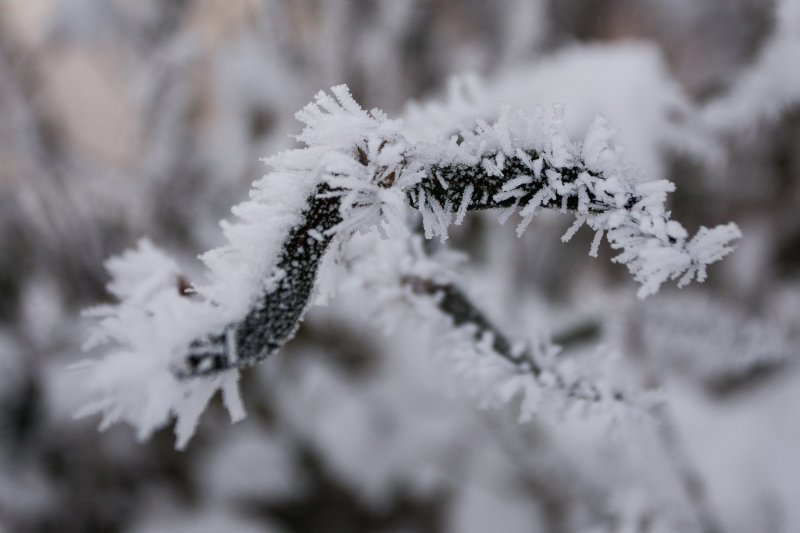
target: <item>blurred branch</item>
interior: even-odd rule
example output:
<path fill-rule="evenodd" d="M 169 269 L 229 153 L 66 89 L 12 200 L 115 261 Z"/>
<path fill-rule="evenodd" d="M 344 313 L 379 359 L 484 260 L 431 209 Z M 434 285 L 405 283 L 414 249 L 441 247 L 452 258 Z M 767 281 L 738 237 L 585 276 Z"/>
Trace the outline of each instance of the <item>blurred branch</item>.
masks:
<path fill-rule="evenodd" d="M 701 474 L 687 452 L 674 422 L 665 407 L 661 405 L 654 408 L 653 413 L 657 420 L 658 435 L 670 463 L 671 470 L 681 485 L 688 503 L 694 514 L 700 531 L 704 533 L 723 533 L 724 529 L 708 499 L 705 484 Z"/>
<path fill-rule="evenodd" d="M 571 381 L 553 369 L 543 367 L 528 347 L 521 344 L 513 345 L 506 334 L 492 323 L 485 315 L 455 283 L 439 283 L 433 280 L 414 276 L 409 276 L 402 279 L 402 283 L 408 286 L 415 294 L 432 299 L 441 313 L 451 320 L 453 327 L 473 326 L 473 337 L 476 343 L 488 337 L 491 341 L 493 352 L 512 364 L 517 372 L 523 375 L 530 375 L 534 378 L 539 378 L 548 372 L 548 379 L 552 380 L 551 387 L 564 393 L 568 398 L 589 403 L 596 403 L 603 400 L 604 396 L 594 384 L 581 379 Z M 614 391 L 611 395 L 613 401 L 627 403 L 625 395 L 620 391 Z"/>

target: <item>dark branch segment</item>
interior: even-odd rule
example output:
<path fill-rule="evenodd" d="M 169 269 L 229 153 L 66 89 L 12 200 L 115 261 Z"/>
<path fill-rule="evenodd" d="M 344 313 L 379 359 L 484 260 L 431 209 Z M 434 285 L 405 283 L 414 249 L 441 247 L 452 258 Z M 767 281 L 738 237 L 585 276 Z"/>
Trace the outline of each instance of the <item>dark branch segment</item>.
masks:
<path fill-rule="evenodd" d="M 519 373 L 529 374 L 534 378 L 541 377 L 547 370 L 536 359 L 528 348 L 516 350 L 506 334 L 492 323 L 455 283 L 440 283 L 432 280 L 409 275 L 402 280 L 417 295 L 433 298 L 436 302 L 439 310 L 452 321 L 454 327 L 469 325 L 474 326 L 473 338 L 479 343 L 487 334 L 491 336 L 493 352 L 513 364 Z M 583 379 L 569 380 L 555 370 L 550 370 L 550 387 L 561 392 L 568 398 L 589 403 L 597 403 L 605 399 L 617 402 L 626 402 L 623 392 L 613 391 L 608 395 L 603 393 L 593 384 Z"/>
<path fill-rule="evenodd" d="M 578 164 L 562 167 L 554 167 L 536 151 L 528 151 L 512 157 L 507 156 L 487 155 L 476 165 L 457 164 L 432 166 L 429 173 L 431 177 L 410 188 L 407 194 L 409 202 L 414 208 L 420 209 L 421 192 L 425 199 L 433 199 L 444 208 L 454 213 L 463 202 L 465 193 L 470 192 L 467 210 L 475 210 L 510 207 L 514 205 L 525 205 L 548 184 L 548 174 L 557 173 L 563 183 L 574 183 L 583 172 L 596 179 L 603 179 L 601 175 Z M 577 211 L 580 199 L 576 193 L 543 200 L 541 207 Z M 589 211 L 600 212 L 604 210 L 602 205 L 591 191 L 586 190 Z M 509 188 L 512 180 L 526 177 L 531 179 Z M 630 198 L 626 207 L 630 208 L 638 199 Z"/>
<path fill-rule="evenodd" d="M 242 321 L 230 324 L 220 333 L 196 340 L 190 345 L 188 354 L 185 358 L 185 367 L 175 369 L 178 376 L 185 377 L 213 374 L 230 368 L 250 366 L 263 359 L 287 342 L 295 333 L 306 309 L 314 287 L 317 272 L 323 257 L 332 239 L 332 234 L 329 230 L 341 221 L 338 196 L 332 196 L 330 186 L 322 183 L 308 199 L 308 207 L 302 212 L 302 221 L 291 229 L 282 247 L 278 263 L 272 273 L 269 285 Z"/>
<path fill-rule="evenodd" d="M 437 283 L 432 280 L 414 276 L 407 276 L 401 281 L 411 288 L 415 294 L 430 296 L 436 298 L 439 310 L 451 319 L 455 327 L 470 325 L 475 326 L 474 339 L 479 342 L 486 333 L 491 335 L 493 350 L 499 355 L 516 364 L 525 361 L 532 365 L 532 373 L 539 375 L 540 369 L 534 361 L 524 353 L 516 354 L 508 337 L 498 328 L 472 303 L 464 292 L 453 283 Z"/>

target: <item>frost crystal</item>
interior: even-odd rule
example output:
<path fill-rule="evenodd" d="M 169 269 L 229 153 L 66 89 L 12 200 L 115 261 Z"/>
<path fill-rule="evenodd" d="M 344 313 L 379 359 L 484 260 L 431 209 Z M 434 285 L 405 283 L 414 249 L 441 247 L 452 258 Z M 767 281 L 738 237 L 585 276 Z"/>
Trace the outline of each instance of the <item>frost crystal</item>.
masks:
<path fill-rule="evenodd" d="M 691 240 L 683 227 L 665 210 L 666 194 L 675 188 L 668 181 L 640 182 L 620 160 L 620 151 L 610 143 L 613 133 L 604 119 L 598 117 L 589 129 L 583 143 L 570 143 L 561 126 L 561 109 L 548 114 L 540 109 L 533 113 L 505 111 L 494 125 L 480 124 L 476 130 L 461 132 L 462 141 L 418 144 L 414 155 L 436 178 L 423 180 L 409 192 L 409 200 L 422 214 L 427 236 L 437 235 L 446 238 L 453 206 L 460 206 L 465 191 L 470 188 L 470 209 L 505 208 L 519 213 L 518 235 L 523 233 L 539 209 L 550 208 L 574 213 L 577 221 L 563 237 L 568 241 L 584 223 L 596 232 L 589 255 L 596 256 L 601 239 L 605 235 L 612 248 L 621 251 L 613 260 L 626 265 L 640 285 L 639 297 L 654 294 L 665 281 L 678 278 L 680 287 L 694 279 L 704 281 L 707 267 L 732 251 L 731 243 L 741 236 L 738 228 L 732 223 L 711 229 L 703 228 Z M 511 213 L 507 211 L 500 216 L 503 223 Z"/>
<path fill-rule="evenodd" d="M 214 312 L 210 305 L 181 295 L 178 290 L 176 264 L 147 241 L 140 241 L 138 248 L 108 261 L 106 266 L 113 277 L 108 289 L 121 300 L 118 305 L 97 307 L 86 312 L 99 320 L 98 328 L 86 347 L 109 345 L 113 346 L 102 360 L 77 364 L 76 370 L 84 373 L 88 388 L 97 398 L 78 412 L 76 416 L 102 415 L 101 429 L 122 420 L 136 427 L 138 439 L 146 439 L 157 429 L 176 418 L 177 448 L 183 448 L 194 433 L 198 419 L 217 390 L 221 390 L 228 410 L 233 421 L 243 418 L 244 412 L 237 385 L 238 370 L 230 370 L 203 380 L 179 380 L 170 369 L 176 357 L 180 357 L 192 339 L 214 325 Z"/>

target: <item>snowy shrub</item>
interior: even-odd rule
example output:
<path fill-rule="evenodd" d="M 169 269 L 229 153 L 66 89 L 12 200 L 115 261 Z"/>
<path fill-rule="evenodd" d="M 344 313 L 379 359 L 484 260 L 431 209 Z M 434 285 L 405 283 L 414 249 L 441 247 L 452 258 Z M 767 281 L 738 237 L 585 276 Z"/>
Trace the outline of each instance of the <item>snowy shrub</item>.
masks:
<path fill-rule="evenodd" d="M 731 252 L 740 232 L 734 224 L 700 229 L 692 238 L 665 207 L 667 193 L 675 188 L 667 181 L 648 182 L 623 163 L 607 121 L 597 118 L 581 142 L 572 141 L 563 128 L 563 109 L 525 111 L 503 108 L 494 124 L 478 120 L 474 126 L 449 137 L 413 142 L 404 133 L 402 121 L 389 119 L 381 110 L 362 110 L 344 86 L 336 86 L 331 95 L 322 92 L 296 116 L 305 126 L 297 138 L 304 146 L 265 159 L 273 171 L 254 183 L 249 200 L 233 208 L 238 222 L 223 224 L 228 243 L 201 256 L 208 270 L 207 280 L 186 284 L 176 263 L 145 240 L 136 249 L 108 261 L 109 289 L 120 303 L 90 310 L 99 320 L 90 345 L 109 345 L 103 358 L 83 365 L 87 381 L 97 398 L 79 414 L 103 414 L 102 427 L 119 420 L 131 423 L 143 439 L 175 417 L 179 448 L 185 446 L 210 398 L 220 389 L 234 421 L 244 415 L 236 384 L 239 370 L 265 358 L 291 339 L 316 291 L 328 294 L 336 287 L 319 287 L 323 265 L 352 271 L 354 277 L 385 253 L 396 266 L 393 277 L 378 282 L 396 287 L 426 322 L 436 322 L 455 366 L 493 385 L 484 399 L 522 398 L 520 418 L 528 420 L 552 391 L 569 402 L 623 402 L 624 395 L 563 372 L 552 361 L 552 345 L 540 349 L 512 341 L 485 316 L 467 295 L 450 268 L 425 252 L 414 231 L 415 212 L 420 215 L 423 237 L 447 240 L 451 224 L 460 225 L 471 210 L 499 209 L 501 224 L 517 214 L 516 234 L 522 235 L 538 211 L 549 209 L 570 214 L 576 219 L 561 239 L 567 242 L 584 224 L 595 233 L 589 254 L 595 257 L 604 238 L 618 254 L 612 260 L 625 265 L 639 285 L 640 298 L 653 294 L 668 280 L 677 280 L 679 286 L 705 280 L 707 267 Z M 353 236 L 373 234 L 398 244 L 388 248 L 377 243 L 361 255 L 366 267 L 349 267 L 348 250 Z M 391 314 L 393 301 L 385 290 L 376 306 Z"/>

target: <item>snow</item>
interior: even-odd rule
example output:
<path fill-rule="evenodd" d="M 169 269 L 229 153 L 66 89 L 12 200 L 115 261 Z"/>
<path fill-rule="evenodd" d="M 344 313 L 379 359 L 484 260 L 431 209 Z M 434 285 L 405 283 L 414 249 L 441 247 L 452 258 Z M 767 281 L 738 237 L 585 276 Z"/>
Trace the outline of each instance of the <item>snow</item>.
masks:
<path fill-rule="evenodd" d="M 87 311 L 87 315 L 97 319 L 99 325 L 87 344 L 87 349 L 99 346 L 111 345 L 104 358 L 76 364 L 74 369 L 82 374 L 89 402 L 75 414 L 79 417 L 102 414 L 101 430 L 118 421 L 126 421 L 136 428 L 138 439 L 146 439 L 155 431 L 175 418 L 176 447 L 184 448 L 194 433 L 200 416 L 217 390 L 221 390 L 232 420 L 240 420 L 244 414 L 237 387 L 238 372 L 230 371 L 208 379 L 187 381 L 179 380 L 172 372 L 176 354 L 201 333 L 211 330 L 219 324 L 219 318 L 213 305 L 180 295 L 177 286 L 177 266 L 171 259 L 144 239 L 137 248 L 107 262 L 107 268 L 113 277 L 108 289 L 121 299 L 120 304 L 97 307 Z"/>

